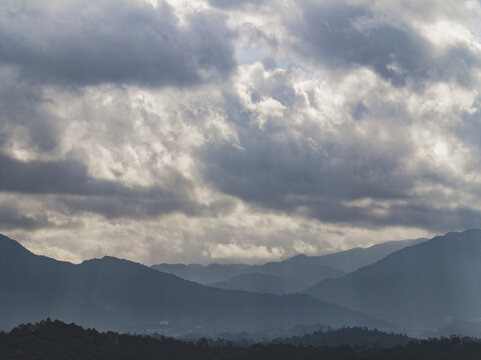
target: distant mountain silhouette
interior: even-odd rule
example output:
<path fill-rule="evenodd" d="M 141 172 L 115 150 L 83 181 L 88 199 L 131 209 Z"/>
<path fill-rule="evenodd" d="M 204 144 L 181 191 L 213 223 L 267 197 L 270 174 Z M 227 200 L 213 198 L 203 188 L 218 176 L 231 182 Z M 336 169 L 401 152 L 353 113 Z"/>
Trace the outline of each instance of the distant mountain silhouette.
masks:
<path fill-rule="evenodd" d="M 385 322 L 376 320 L 361 313 L 336 305 L 317 300 L 306 295 L 292 295 L 286 296 L 264 295 L 240 291 L 232 291 L 208 287 L 157 271 L 136 263 L 111 257 L 89 260 L 77 265 L 35 255 L 7 237 L 0 236 L 0 308 L 2 312 L 0 319 L 0 328 L 7 329 L 23 322 L 33 322 L 49 317 L 97 328 L 141 332 L 152 330 L 168 332 L 172 334 L 193 331 L 201 332 L 238 331 L 321 323 L 332 326 L 353 325 L 386 328 L 391 326 Z"/>
<path fill-rule="evenodd" d="M 457 233 L 448 233 L 417 245 L 410 246 L 391 254 L 374 264 L 367 266 L 340 278 L 326 280 L 305 291 L 325 301 L 334 302 L 398 324 L 410 329 L 435 330 L 453 321 L 469 321 L 481 318 L 481 230 L 475 229 Z"/>
<path fill-rule="evenodd" d="M 241 290 L 245 290 L 278 294 L 285 294 L 301 291 L 327 278 L 340 276 L 346 274 L 342 271 L 319 264 L 301 263 L 297 263 L 285 261 L 271 262 L 261 265 L 230 264 L 226 265 L 216 264 L 212 264 L 205 266 L 194 264 L 187 265 L 179 264 L 162 264 L 151 266 L 156 270 L 173 274 L 188 280 L 194 281 L 202 284 L 217 287 Z M 264 291 L 256 291 L 262 276 L 262 281 L 265 285 Z M 272 280 L 273 284 L 268 284 L 268 279 Z"/>
<path fill-rule="evenodd" d="M 205 285 L 213 283 L 226 281 L 233 277 L 250 272 L 252 265 L 240 264 L 218 264 L 216 263 L 207 265 L 193 264 L 169 264 L 161 263 L 163 264 L 153 265 L 152 268 L 159 271 L 172 274 L 187 280 L 193 281 Z"/>
<path fill-rule="evenodd" d="M 295 280 L 288 282 L 287 280 L 275 275 L 254 273 L 248 273 L 232 277 L 229 281 L 214 283 L 211 286 L 224 289 L 241 290 L 260 293 L 281 294 L 285 294 L 289 292 L 289 288 L 296 288 Z"/>
<path fill-rule="evenodd" d="M 391 253 L 407 246 L 422 242 L 427 239 L 415 239 L 417 240 L 391 241 L 375 245 L 368 248 L 356 248 L 336 253 L 317 256 L 298 255 L 280 262 L 271 262 L 261 265 L 231 264 L 224 265 L 220 264 L 212 264 L 205 266 L 197 264 L 162 264 L 151 266 L 157 270 L 176 275 L 184 279 L 193 281 L 206 285 L 228 289 L 244 290 L 263 293 L 284 294 L 302 291 L 328 278 L 338 277 L 379 260 Z"/>
<path fill-rule="evenodd" d="M 339 252 L 317 256 L 297 255 L 284 261 L 289 262 L 316 265 L 320 265 L 340 270 L 346 273 L 349 273 L 363 267 L 374 263 L 388 255 L 405 247 L 421 243 L 428 239 L 420 238 L 418 239 L 396 241 L 389 241 L 374 245 L 367 248 L 361 248 L 359 247 Z"/>

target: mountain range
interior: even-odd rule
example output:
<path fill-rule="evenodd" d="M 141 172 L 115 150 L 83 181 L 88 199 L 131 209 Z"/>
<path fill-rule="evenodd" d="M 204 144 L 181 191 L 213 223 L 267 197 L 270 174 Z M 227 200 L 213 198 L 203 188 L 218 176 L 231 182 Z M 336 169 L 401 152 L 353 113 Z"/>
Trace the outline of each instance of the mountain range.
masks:
<path fill-rule="evenodd" d="M 481 315 L 481 230 L 474 229 L 461 232 L 454 232 L 425 241 L 418 240 L 370 264 L 343 275 L 324 279 L 300 293 L 288 295 L 261 294 L 257 292 L 282 292 L 285 281 L 282 277 L 295 269 L 298 262 L 303 263 L 297 276 L 308 269 L 313 271 L 322 257 L 296 257 L 280 262 L 253 267 L 272 270 L 272 274 L 249 272 L 233 276 L 236 269 L 252 269 L 247 265 L 231 265 L 231 281 L 245 282 L 244 287 L 257 284 L 253 292 L 217 288 L 200 284 L 129 261 L 110 257 L 88 260 L 78 265 L 33 254 L 15 241 L 0 235 L 0 310 L 0 329 L 8 329 L 20 323 L 33 322 L 50 317 L 100 329 L 142 332 L 157 332 L 172 335 L 191 333 L 216 334 L 220 332 L 257 331 L 278 328 L 292 328 L 299 325 L 307 326 L 320 324 L 333 327 L 350 326 L 362 326 L 387 330 L 404 330 L 412 334 L 446 334 L 453 332 L 477 336 Z M 345 253 L 328 255 L 330 259 L 346 257 Z M 222 271 L 215 270 L 211 279 Z M 228 283 L 216 285 L 228 287 Z"/>
<path fill-rule="evenodd" d="M 303 294 L 280 296 L 219 289 L 205 286 L 165 273 L 160 272 L 140 264 L 111 257 L 89 260 L 77 265 L 33 254 L 18 243 L 4 236 L 0 236 L 0 308 L 4 310 L 0 319 L 0 328 L 8 329 L 20 323 L 33 322 L 49 317 L 100 329 L 145 332 L 154 331 L 175 334 L 197 331 L 208 333 L 224 331 L 242 331 L 281 327 L 291 327 L 301 324 L 324 324 L 335 327 L 353 325 L 392 329 L 390 324 L 334 304 L 330 304 Z"/>
<path fill-rule="evenodd" d="M 393 252 L 408 246 L 420 243 L 427 239 L 420 239 L 397 241 L 390 241 L 365 248 L 355 248 L 344 251 L 318 256 L 308 256 L 300 254 L 282 261 L 268 263 L 260 265 L 232 264 L 210 264 L 205 266 L 198 264 L 160 264 L 152 266 L 153 269 L 176 275 L 184 279 L 220 288 L 264 293 L 283 294 L 298 292 L 308 288 L 327 278 L 339 277 L 362 267 L 373 263 Z"/>

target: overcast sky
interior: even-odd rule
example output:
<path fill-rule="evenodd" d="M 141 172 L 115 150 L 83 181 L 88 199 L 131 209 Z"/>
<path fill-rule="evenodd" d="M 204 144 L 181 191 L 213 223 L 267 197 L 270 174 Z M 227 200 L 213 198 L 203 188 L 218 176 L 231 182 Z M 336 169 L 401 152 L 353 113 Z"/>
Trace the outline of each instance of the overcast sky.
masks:
<path fill-rule="evenodd" d="M 390 240 L 420 237 L 481 226 L 481 6 L 478 1 L 462 0 L 243 1 L 235 0 L 150 1 L 138 0 L 2 0 L 0 4 L 0 232 L 16 239 L 34 252 L 74 262 L 107 254 L 149 264 L 164 262 L 264 262 L 302 253 L 312 255 Z"/>

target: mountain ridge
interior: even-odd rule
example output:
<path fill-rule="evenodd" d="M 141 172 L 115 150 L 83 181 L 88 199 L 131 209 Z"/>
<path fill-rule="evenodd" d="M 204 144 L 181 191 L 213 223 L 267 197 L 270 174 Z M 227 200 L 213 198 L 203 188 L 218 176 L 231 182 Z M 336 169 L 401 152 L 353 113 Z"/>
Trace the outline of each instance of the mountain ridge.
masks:
<path fill-rule="evenodd" d="M 112 257 L 87 260 L 79 264 L 64 262 L 36 255 L 19 245 L 15 245 L 11 239 L 0 238 L 0 249 L 17 249 L 13 251 L 2 251 L 0 257 L 0 308 L 10 309 L 0 320 L 0 328 L 6 329 L 22 322 L 31 322 L 50 317 L 101 329 L 145 332 L 154 328 L 160 332 L 175 333 L 201 330 L 207 332 L 252 330 L 272 327 L 290 327 L 300 324 L 325 323 L 331 326 L 356 325 L 391 329 L 392 325 L 338 305 L 320 301 L 304 294 L 280 296 L 219 289 L 184 280 L 174 275 L 156 271 L 144 265 Z"/>
<path fill-rule="evenodd" d="M 411 329 L 430 330 L 437 330 L 451 321 L 460 320 L 468 320 L 481 317 L 481 229 L 470 229 L 462 232 L 451 232 L 441 236 L 437 236 L 425 242 L 407 247 L 397 251 L 376 262 L 337 279 L 327 279 L 306 290 L 306 292 L 320 299 L 337 303 L 396 323 Z"/>
<path fill-rule="evenodd" d="M 162 264 L 152 265 L 153 269 L 174 274 L 182 278 L 206 285 L 223 288 L 280 294 L 284 294 L 302 291 L 325 279 L 339 277 L 347 273 L 379 260 L 388 254 L 407 246 L 425 241 L 425 238 L 411 240 L 391 241 L 374 245 L 367 248 L 355 248 L 339 252 L 316 256 L 307 256 L 303 254 L 299 254 L 285 260 L 274 262 L 270 262 L 260 265 L 232 264 L 211 264 L 207 265 L 193 264 Z M 266 275 L 273 275 L 272 283 L 268 283 Z M 264 279 L 265 286 L 262 286 L 260 278 Z"/>

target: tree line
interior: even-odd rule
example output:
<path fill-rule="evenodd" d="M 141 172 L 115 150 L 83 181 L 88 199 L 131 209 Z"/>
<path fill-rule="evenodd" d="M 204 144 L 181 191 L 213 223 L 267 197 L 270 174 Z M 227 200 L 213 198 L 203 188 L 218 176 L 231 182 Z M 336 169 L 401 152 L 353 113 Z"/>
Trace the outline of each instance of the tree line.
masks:
<path fill-rule="evenodd" d="M 415 360 L 468 360 L 481 359 L 481 341 L 470 338 L 456 337 L 421 340 L 411 340 L 407 343 L 389 348 L 376 347 L 338 346 L 317 346 L 297 344 L 296 345 L 278 342 L 274 343 L 256 344 L 244 347 L 226 343 L 216 346 L 210 345 L 206 338 L 195 341 L 183 341 L 166 337 L 156 338 L 147 336 L 106 332 L 101 333 L 93 329 L 84 329 L 74 324 L 67 324 L 60 321 L 48 319 L 39 323 L 19 326 L 9 332 L 0 332 L 0 359 L 5 360 L 118 360 L 143 360 L 147 359 L 158 360 L 241 360 L 245 359 L 254 360 L 315 360 L 392 360 L 410 359 Z"/>

